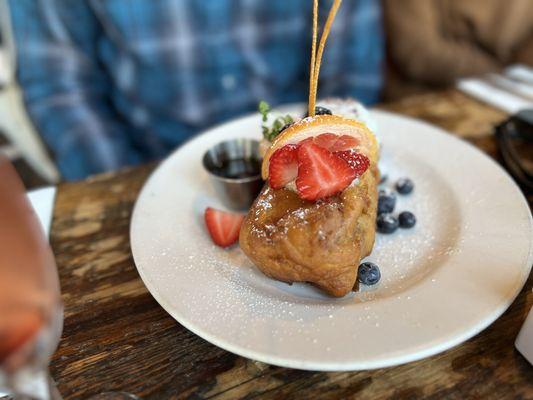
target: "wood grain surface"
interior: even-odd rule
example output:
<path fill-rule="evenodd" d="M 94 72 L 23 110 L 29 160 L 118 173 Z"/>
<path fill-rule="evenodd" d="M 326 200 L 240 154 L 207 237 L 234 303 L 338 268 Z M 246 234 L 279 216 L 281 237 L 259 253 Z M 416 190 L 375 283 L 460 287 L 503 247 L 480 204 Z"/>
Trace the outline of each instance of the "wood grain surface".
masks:
<path fill-rule="evenodd" d="M 509 310 L 490 327 L 462 345 L 427 359 L 396 367 L 371 371 L 340 373 L 307 372 L 270 366 L 239 357 L 216 347 L 191 333 L 166 314 L 146 290 L 135 269 L 129 247 L 129 223 L 133 205 L 144 181 L 154 166 L 146 166 L 91 178 L 83 182 L 63 184 L 59 186 L 51 237 L 58 264 L 65 308 L 64 332 L 58 349 L 51 363 L 51 371 L 65 399 L 83 399 L 103 391 L 118 390 L 130 392 L 147 399 L 253 399 L 469 399 L 533 399 L 533 368 L 514 348 L 513 343 L 533 301 L 531 277 Z M 503 113 L 483 105 L 456 91 L 451 90 L 410 98 L 381 108 L 424 119 L 464 137 L 494 157 L 498 156 L 491 133 L 492 126 L 506 117 Z"/>

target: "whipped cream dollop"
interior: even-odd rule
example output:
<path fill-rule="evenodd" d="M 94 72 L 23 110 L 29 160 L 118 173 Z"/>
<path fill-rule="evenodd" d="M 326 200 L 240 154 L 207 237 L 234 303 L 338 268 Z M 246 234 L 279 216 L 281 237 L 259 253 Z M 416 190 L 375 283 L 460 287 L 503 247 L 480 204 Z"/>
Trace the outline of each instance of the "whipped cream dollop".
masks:
<path fill-rule="evenodd" d="M 333 115 L 338 115 L 347 118 L 356 120 L 362 122 L 376 135 L 378 128 L 376 121 L 372 117 L 368 109 L 363 104 L 356 100 L 348 98 L 344 99 L 336 98 L 327 98 L 317 102 L 317 105 L 327 108 L 332 111 Z"/>

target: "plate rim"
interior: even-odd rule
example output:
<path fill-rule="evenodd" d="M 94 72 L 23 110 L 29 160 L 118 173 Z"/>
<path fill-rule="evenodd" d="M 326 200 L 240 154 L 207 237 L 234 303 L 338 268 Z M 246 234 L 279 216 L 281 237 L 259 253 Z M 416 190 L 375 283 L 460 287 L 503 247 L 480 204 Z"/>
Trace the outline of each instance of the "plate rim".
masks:
<path fill-rule="evenodd" d="M 132 255 L 135 266 L 143 283 L 151 295 L 168 314 L 188 330 L 210 343 L 227 351 L 246 358 L 281 367 L 292 368 L 314 371 L 349 371 L 370 370 L 387 367 L 391 367 L 419 360 L 438 354 L 457 346 L 481 332 L 502 316 L 521 292 L 530 275 L 533 262 L 533 218 L 531 210 L 522 191 L 506 170 L 491 157 L 475 146 L 440 127 L 416 118 L 384 110 L 370 109 L 370 113 L 398 118 L 430 128 L 435 133 L 455 142 L 460 145 L 468 147 L 494 166 L 500 170 L 518 193 L 523 207 L 527 210 L 529 230 L 531 234 L 526 265 L 521 267 L 526 271 L 517 285 L 516 293 L 506 298 L 500 305 L 484 318 L 479 320 L 476 324 L 447 340 L 438 343 L 432 346 L 409 353 L 404 353 L 374 360 L 330 362 L 326 360 L 318 362 L 288 358 L 258 352 L 240 345 L 235 345 L 214 335 L 209 334 L 178 312 L 164 300 L 155 286 L 144 273 L 135 255 L 133 233 L 140 200 L 149 184 L 159 170 L 179 152 L 183 146 L 212 131 L 219 129 L 243 119 L 259 116 L 258 112 L 252 112 L 213 126 L 201 132 L 188 140 L 184 144 L 173 151 L 152 171 L 140 190 L 131 213 L 129 236 Z M 301 106 L 299 103 L 281 105 L 280 107 L 289 109 Z"/>

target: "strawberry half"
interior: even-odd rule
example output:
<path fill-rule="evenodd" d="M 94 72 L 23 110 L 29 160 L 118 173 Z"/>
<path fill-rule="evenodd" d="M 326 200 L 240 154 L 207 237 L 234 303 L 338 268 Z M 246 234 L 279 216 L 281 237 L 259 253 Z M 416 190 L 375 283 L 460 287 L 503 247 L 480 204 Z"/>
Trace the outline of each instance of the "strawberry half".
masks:
<path fill-rule="evenodd" d="M 344 160 L 322 147 L 310 142 L 307 142 L 300 145 L 298 149 L 298 176 L 296 180 L 296 186 L 300 197 L 306 200 L 313 201 L 333 195 L 343 190 L 355 179 L 356 175 L 354 169 Z"/>
<path fill-rule="evenodd" d="M 212 239 L 215 244 L 222 247 L 227 247 L 233 244 L 238 240 L 241 226 L 245 215 L 226 212 L 208 207 L 205 211 L 204 217 L 207 228 Z"/>
<path fill-rule="evenodd" d="M 269 161 L 269 180 L 270 186 L 274 189 L 278 189 L 282 188 L 297 177 L 298 173 L 298 156 L 297 145 L 289 144 L 275 151 L 272 155 Z"/>
<path fill-rule="evenodd" d="M 342 159 L 345 160 L 354 171 L 357 177 L 362 176 L 364 172 L 369 168 L 370 162 L 368 158 L 364 155 L 360 153 L 356 152 L 352 150 L 343 151 L 337 152 L 335 154 Z"/>

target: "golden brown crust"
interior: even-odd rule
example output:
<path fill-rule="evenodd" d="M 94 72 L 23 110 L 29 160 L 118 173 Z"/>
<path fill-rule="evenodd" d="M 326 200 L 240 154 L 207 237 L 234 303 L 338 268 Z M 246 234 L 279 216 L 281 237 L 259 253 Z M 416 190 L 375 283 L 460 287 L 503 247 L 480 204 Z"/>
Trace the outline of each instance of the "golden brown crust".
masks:
<path fill-rule="evenodd" d="M 274 141 L 263 161 L 263 177 L 268 178 L 268 159 L 275 150 L 289 143 L 296 143 L 308 137 L 326 133 L 351 135 L 360 139 L 357 150 L 362 152 L 369 158 L 370 167 L 359 179 L 358 183 L 350 186 L 337 195 L 315 202 L 309 202 L 300 198 L 297 193 L 287 189 L 274 190 L 267 183 L 251 208 L 242 226 L 239 239 L 241 248 L 263 273 L 272 278 L 287 282 L 308 282 L 317 286 L 330 295 L 340 297 L 350 292 L 356 283 L 357 269 L 361 259 L 369 255 L 373 248 L 375 236 L 375 222 L 377 209 L 378 159 L 378 145 L 374 136 L 363 123 L 333 115 L 321 115 L 311 118 L 303 119 L 285 130 Z"/>
<path fill-rule="evenodd" d="M 375 164 L 360 179 L 360 184 L 348 188 L 336 196 L 317 202 L 308 202 L 301 199 L 293 192 L 286 189 L 275 190 L 266 185 L 254 203 L 243 224 L 240 235 L 240 246 L 245 253 L 263 273 L 275 279 L 287 282 L 311 282 L 332 296 L 344 296 L 352 290 L 356 281 L 358 265 L 361 259 L 370 254 L 374 243 L 377 202 L 377 187 L 378 173 Z"/>

